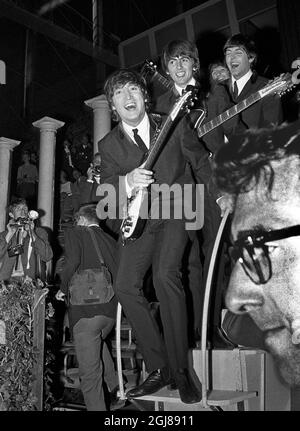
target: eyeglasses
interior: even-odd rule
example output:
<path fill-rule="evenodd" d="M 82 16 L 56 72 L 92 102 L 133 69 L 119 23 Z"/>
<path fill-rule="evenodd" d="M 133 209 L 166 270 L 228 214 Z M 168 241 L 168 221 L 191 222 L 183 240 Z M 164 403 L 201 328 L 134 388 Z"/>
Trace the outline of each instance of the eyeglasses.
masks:
<path fill-rule="evenodd" d="M 269 254 L 269 247 L 266 243 L 300 235 L 300 225 L 293 226 L 277 230 L 252 232 L 240 238 L 236 241 L 233 244 L 231 255 L 235 262 L 238 260 L 248 277 L 256 284 L 266 284 L 272 276 L 272 265 Z"/>

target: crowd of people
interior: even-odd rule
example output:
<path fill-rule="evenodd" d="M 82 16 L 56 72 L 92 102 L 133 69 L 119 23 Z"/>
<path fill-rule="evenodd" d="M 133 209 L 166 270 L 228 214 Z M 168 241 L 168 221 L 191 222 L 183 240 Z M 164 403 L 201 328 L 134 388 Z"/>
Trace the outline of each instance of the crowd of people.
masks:
<path fill-rule="evenodd" d="M 298 357 L 299 329 L 297 281 L 297 254 L 299 179 L 297 175 L 299 163 L 299 125 L 295 128 L 280 126 L 284 119 L 280 97 L 275 93 L 259 97 L 256 102 L 247 104 L 247 100 L 270 82 L 255 71 L 257 56 L 254 42 L 241 33 L 228 38 L 223 49 L 225 61 L 212 64 L 210 68 L 210 90 L 205 92 L 201 86 L 199 53 L 195 44 L 187 40 L 172 40 L 164 48 L 161 58 L 162 69 L 174 86 L 155 100 L 151 100 L 145 79 L 138 72 L 128 69 L 116 70 L 106 80 L 104 89 L 112 115 L 117 124 L 98 144 L 99 152 L 94 154 L 88 137 L 84 136 L 75 151 L 69 139 L 64 140 L 60 177 L 60 222 L 65 227 L 64 260 L 60 269 L 60 285 L 56 297 L 67 304 L 79 367 L 82 394 L 88 410 L 105 410 L 110 408 L 104 399 L 103 386 L 105 381 L 111 393 L 116 393 L 117 381 L 113 363 L 106 341 L 114 325 L 117 300 L 121 305 L 133 331 L 148 372 L 146 380 L 126 392 L 127 398 L 133 399 L 152 394 L 162 388 L 177 389 L 182 403 L 191 404 L 201 401 L 200 383 L 193 380 L 188 363 L 188 349 L 199 345 L 205 284 L 214 243 L 222 216 L 228 207 L 232 213 L 233 248 L 229 243 L 224 246 L 222 271 L 214 293 L 216 300 L 210 324 L 211 346 L 265 348 L 279 358 L 282 373 L 288 382 L 300 382 Z M 23 275 L 31 268 L 30 253 L 46 262 L 52 258 L 51 249 L 41 228 L 36 228 L 31 220 L 22 225 L 24 251 L 21 274 L 16 274 L 17 254 L 8 253 L 20 240 L 15 234 L 21 230 L 14 225 L 21 209 L 28 218 L 26 202 L 20 201 L 9 206 L 10 221 L 2 234 L 0 258 L 9 263 L 0 266 L 0 279 Z M 102 268 L 105 263 L 113 279 L 114 296 L 101 304 L 73 305 L 69 301 L 72 276 L 80 270 Z M 29 190 L 37 181 L 37 172 L 25 154 L 18 172 L 18 183 Z M 145 289 L 146 284 L 159 304 L 161 327 L 152 312 Z M 196 95 L 189 112 L 173 109 Z M 104 262 L 92 248 L 90 236 L 91 229 L 95 237 Z M 235 105 L 240 107 L 220 121 L 220 116 Z M 230 282 L 224 270 L 226 265 L 233 269 Z M 228 307 L 224 320 L 220 318 L 224 307 Z M 277 340 L 283 342 L 284 352 L 278 347 Z M 209 122 L 212 126 L 206 130 L 203 126 Z"/>

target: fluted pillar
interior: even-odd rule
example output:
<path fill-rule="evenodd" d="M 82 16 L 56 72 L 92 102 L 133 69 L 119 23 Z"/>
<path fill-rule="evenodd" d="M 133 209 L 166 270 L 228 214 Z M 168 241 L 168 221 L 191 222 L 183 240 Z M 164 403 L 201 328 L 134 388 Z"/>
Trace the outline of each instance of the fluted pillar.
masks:
<path fill-rule="evenodd" d="M 38 209 L 44 210 L 41 218 L 41 225 L 53 229 L 54 188 L 55 158 L 56 135 L 56 131 L 66 123 L 49 117 L 44 117 L 33 123 L 33 126 L 40 129 L 40 143 L 39 166 L 38 204 Z"/>
<path fill-rule="evenodd" d="M 94 98 L 85 101 L 86 105 L 93 109 L 93 133 L 94 151 L 94 155 L 98 150 L 98 144 L 99 140 L 103 138 L 111 129 L 111 116 L 109 107 L 108 102 L 105 95 L 101 95 Z"/>
<path fill-rule="evenodd" d="M 5 229 L 6 219 L 6 209 L 8 202 L 9 187 L 10 177 L 11 153 L 16 146 L 21 142 L 3 137 L 0 137 L 0 231 L 3 231 Z"/>

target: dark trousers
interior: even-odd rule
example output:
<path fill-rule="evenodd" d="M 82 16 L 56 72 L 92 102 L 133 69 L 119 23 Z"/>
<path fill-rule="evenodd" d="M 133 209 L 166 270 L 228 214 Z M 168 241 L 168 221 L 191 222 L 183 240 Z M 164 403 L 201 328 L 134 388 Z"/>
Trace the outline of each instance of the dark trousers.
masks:
<path fill-rule="evenodd" d="M 182 284 L 180 271 L 183 253 L 189 236 L 184 229 L 184 222 L 180 220 L 169 220 L 164 222 L 159 231 L 150 233 L 147 229 L 139 239 L 124 246 L 120 245 L 119 263 L 115 286 L 115 292 L 124 309 L 126 316 L 133 327 L 139 348 L 144 358 L 147 370 L 151 372 L 159 368 L 169 365 L 171 369 L 186 368 L 188 364 L 187 319 L 185 295 Z M 160 304 L 160 310 L 165 342 L 163 342 L 158 326 L 152 314 L 148 303 L 143 294 L 143 277 L 152 263 L 153 282 L 157 298 Z"/>
<path fill-rule="evenodd" d="M 198 231 L 194 239 L 189 241 L 185 251 L 182 266 L 184 278 L 184 284 L 187 298 L 188 320 L 189 335 L 193 337 L 194 332 L 197 328 L 201 328 L 202 313 L 204 296 L 203 271 L 202 259 L 201 258 Z"/>
<path fill-rule="evenodd" d="M 98 315 L 91 318 L 82 318 L 74 326 L 73 331 L 76 354 L 79 366 L 79 372 L 81 388 L 86 406 L 88 411 L 107 411 L 104 398 L 103 383 L 103 375 L 110 391 L 118 384 L 118 378 L 114 367 L 114 363 L 104 339 L 108 336 L 115 324 L 115 320 L 109 317 L 101 315 Z"/>
<path fill-rule="evenodd" d="M 191 301 L 188 302 L 193 306 L 189 306 L 189 315 L 193 320 L 193 325 L 188 325 L 195 330 L 197 328 L 201 329 L 202 325 L 202 314 L 205 291 L 205 285 L 208 273 L 209 265 L 215 240 L 221 219 L 220 214 L 220 210 L 216 202 L 208 193 L 205 188 L 204 201 L 204 223 L 203 227 L 199 233 L 197 232 L 187 250 L 188 255 L 184 262 L 187 266 L 187 283 Z"/>

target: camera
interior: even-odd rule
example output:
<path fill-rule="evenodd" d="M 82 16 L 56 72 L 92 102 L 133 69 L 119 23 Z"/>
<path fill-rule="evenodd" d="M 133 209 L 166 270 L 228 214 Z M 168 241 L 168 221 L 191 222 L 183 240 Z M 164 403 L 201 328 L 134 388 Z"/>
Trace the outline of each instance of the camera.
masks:
<path fill-rule="evenodd" d="M 31 219 L 28 217 L 17 217 L 19 218 L 15 219 L 13 223 L 10 223 L 11 228 L 12 227 L 16 227 L 19 228 L 24 227 L 28 224 L 30 223 Z"/>
<path fill-rule="evenodd" d="M 95 165 L 93 168 L 93 175 L 97 177 L 100 177 L 101 173 L 101 166 L 99 165 Z"/>
<path fill-rule="evenodd" d="M 13 257 L 24 253 L 24 248 L 23 244 L 17 244 L 17 245 L 9 247 L 7 250 L 8 255 L 9 257 Z"/>
<path fill-rule="evenodd" d="M 30 210 L 27 217 L 19 217 L 15 219 L 13 223 L 10 223 L 10 226 L 18 229 L 22 229 L 27 225 L 28 225 L 34 220 L 38 218 L 38 214 L 35 210 Z M 7 249 L 8 255 L 9 257 L 13 257 L 24 253 L 24 247 L 22 243 L 21 241 L 21 243 L 11 246 Z"/>
<path fill-rule="evenodd" d="M 22 228 L 29 224 L 34 220 L 36 220 L 39 216 L 38 212 L 34 210 L 31 210 L 27 213 L 29 214 L 25 217 L 19 217 L 13 221 L 15 222 L 10 224 L 13 227 Z"/>

